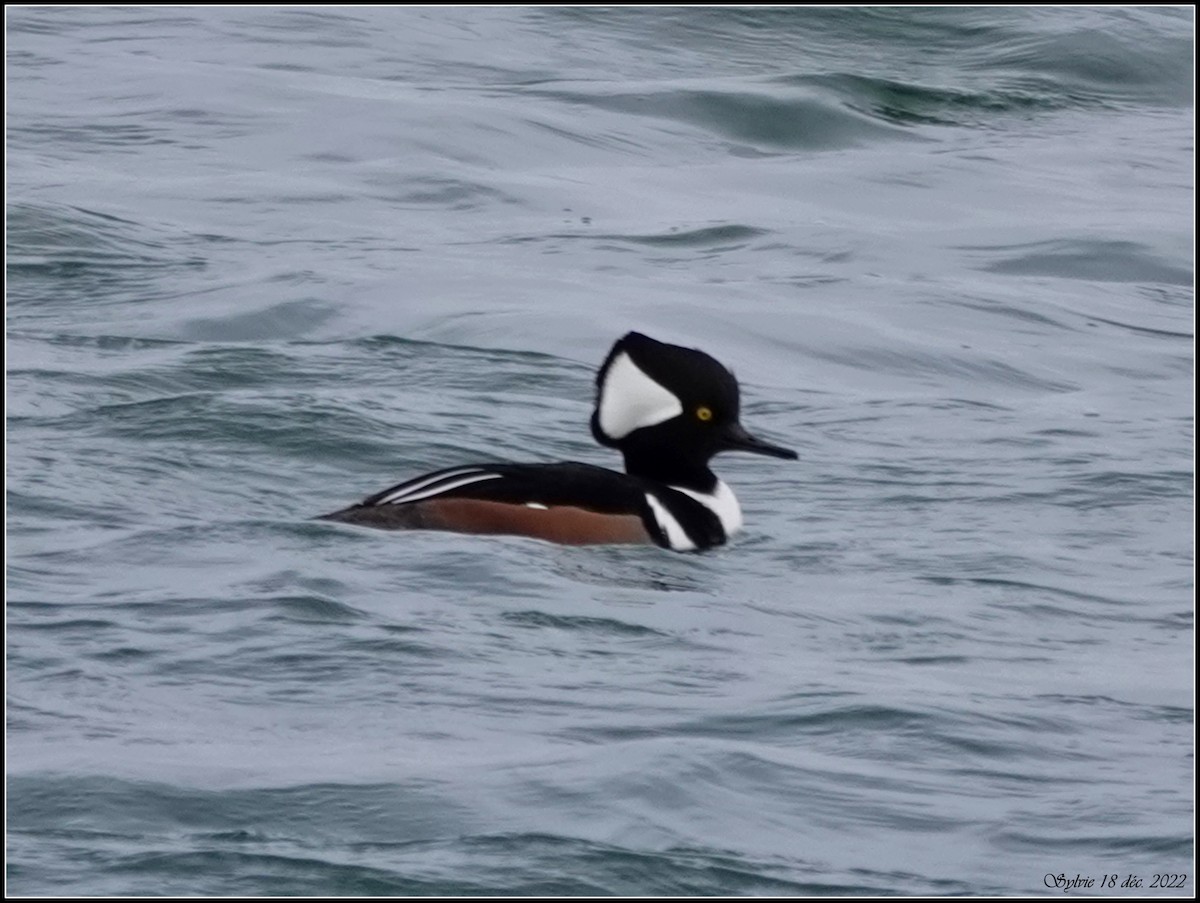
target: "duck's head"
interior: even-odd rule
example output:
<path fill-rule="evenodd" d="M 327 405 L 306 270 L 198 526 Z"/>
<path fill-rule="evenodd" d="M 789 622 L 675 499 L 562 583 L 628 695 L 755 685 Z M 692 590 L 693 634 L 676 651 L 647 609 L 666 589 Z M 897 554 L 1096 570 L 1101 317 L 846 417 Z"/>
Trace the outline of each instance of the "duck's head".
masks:
<path fill-rule="evenodd" d="M 716 480 L 708 469 L 709 459 L 722 451 L 743 451 L 796 460 L 797 452 L 766 442 L 751 435 L 739 422 L 739 385 L 731 372 L 711 356 L 699 350 L 664 343 L 632 331 L 615 343 L 598 372 L 596 406 L 590 421 L 593 435 L 600 444 L 618 449 L 625 455 L 627 473 L 707 491 Z"/>

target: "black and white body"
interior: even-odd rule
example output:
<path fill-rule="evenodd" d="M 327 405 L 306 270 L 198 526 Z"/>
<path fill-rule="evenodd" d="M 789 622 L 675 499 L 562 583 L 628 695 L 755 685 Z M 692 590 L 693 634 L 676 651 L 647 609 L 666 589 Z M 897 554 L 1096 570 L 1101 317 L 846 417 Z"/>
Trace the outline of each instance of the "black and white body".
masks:
<path fill-rule="evenodd" d="M 677 551 L 702 550 L 723 544 L 743 525 L 741 509 L 731 489 L 711 472 L 709 461 L 720 451 L 740 450 L 795 460 L 796 452 L 753 438 L 739 423 L 739 385 L 728 370 L 705 352 L 664 343 L 632 331 L 615 343 L 599 370 L 591 430 L 597 441 L 624 454 L 625 474 L 582 463 L 530 464 L 482 464 L 451 467 L 401 483 L 322 519 L 387 529 L 433 529 L 470 533 L 522 535 L 565 544 L 652 543 Z"/>

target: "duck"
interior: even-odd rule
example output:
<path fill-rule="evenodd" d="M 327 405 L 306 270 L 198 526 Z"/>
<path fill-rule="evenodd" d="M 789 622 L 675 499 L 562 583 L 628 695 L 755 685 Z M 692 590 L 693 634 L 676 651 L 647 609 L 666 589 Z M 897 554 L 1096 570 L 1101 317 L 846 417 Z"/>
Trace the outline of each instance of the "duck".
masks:
<path fill-rule="evenodd" d="M 617 450 L 624 458 L 624 473 L 581 462 L 465 464 L 447 467 L 398 483 L 348 507 L 316 519 L 388 530 L 436 530 L 462 533 L 524 536 L 565 545 L 614 544 L 651 544 L 678 552 L 703 551 L 723 545 L 743 527 L 743 513 L 734 492 L 710 468 L 714 455 L 734 450 L 795 461 L 797 452 L 753 436 L 740 423 L 740 390 L 734 374 L 705 351 L 664 342 L 634 331 L 616 340 L 598 370 L 590 433 L 600 445 Z"/>

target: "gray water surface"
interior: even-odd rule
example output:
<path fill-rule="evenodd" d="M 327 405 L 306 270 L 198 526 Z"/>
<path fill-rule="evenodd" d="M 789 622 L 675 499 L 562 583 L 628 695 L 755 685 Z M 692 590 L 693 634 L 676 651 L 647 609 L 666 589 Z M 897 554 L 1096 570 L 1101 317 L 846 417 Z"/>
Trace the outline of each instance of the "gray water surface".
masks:
<path fill-rule="evenodd" d="M 1138 877 L 1141 893 L 1194 894 L 1194 201 L 1194 16 L 1189 8 L 392 8 L 24 8 L 7 11 L 7 891 L 18 895 L 689 894 L 1059 894 L 1055 876 L 1095 881 L 1074 894 L 1129 895 L 1105 876 Z M 716 469 L 740 496 L 747 527 L 727 548 L 701 556 L 643 548 L 564 548 L 520 538 L 380 533 L 308 520 L 428 469 L 487 460 L 620 462 L 587 432 L 595 367 L 628 329 L 709 351 L 739 374 L 747 427 L 801 453 L 798 463 L 727 454 Z"/>

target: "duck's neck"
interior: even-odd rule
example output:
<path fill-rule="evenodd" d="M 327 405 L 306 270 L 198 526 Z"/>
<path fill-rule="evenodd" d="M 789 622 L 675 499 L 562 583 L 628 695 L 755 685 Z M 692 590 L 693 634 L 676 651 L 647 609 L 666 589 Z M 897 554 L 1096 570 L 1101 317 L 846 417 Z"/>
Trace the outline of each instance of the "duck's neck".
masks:
<path fill-rule="evenodd" d="M 650 480 L 671 486 L 680 487 L 706 494 L 714 492 L 718 484 L 718 479 L 705 462 L 690 461 L 659 456 L 640 455 L 628 451 L 624 452 L 626 474 Z"/>

